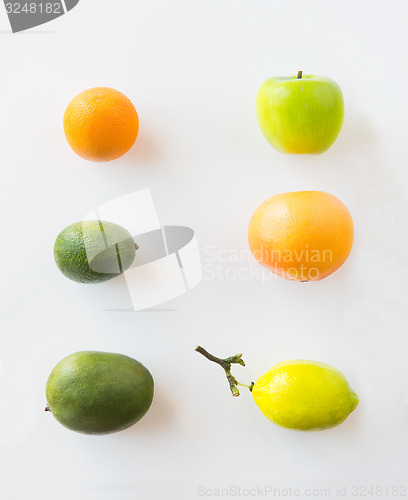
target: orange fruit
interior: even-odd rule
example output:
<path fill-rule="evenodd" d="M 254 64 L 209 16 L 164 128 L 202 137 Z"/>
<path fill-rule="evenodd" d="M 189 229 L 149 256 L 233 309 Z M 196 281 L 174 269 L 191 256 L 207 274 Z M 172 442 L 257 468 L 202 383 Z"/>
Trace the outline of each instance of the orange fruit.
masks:
<path fill-rule="evenodd" d="M 328 193 L 319 191 L 300 191 L 279 194 L 271 197 L 262 203 L 255 211 L 249 223 L 248 238 L 250 249 L 253 255 L 260 264 L 280 276 L 290 280 L 307 281 L 315 281 L 320 280 L 328 276 L 338 269 L 346 260 L 352 248 L 354 236 L 353 221 L 350 213 L 343 203 L 334 196 Z"/>
<path fill-rule="evenodd" d="M 138 133 L 139 125 L 138 115 L 132 102 L 123 94 L 115 89 L 104 87 L 96 87 L 84 91 L 77 95 L 69 104 L 64 115 L 64 130 L 66 138 L 73 151 L 81 157 L 91 161 L 100 162 L 113 160 L 123 155 L 131 148 L 135 141 Z"/>

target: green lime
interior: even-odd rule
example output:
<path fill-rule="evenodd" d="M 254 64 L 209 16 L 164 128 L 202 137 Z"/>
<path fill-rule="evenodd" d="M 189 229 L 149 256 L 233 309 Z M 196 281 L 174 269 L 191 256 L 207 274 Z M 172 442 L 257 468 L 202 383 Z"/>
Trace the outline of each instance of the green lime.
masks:
<path fill-rule="evenodd" d="M 74 223 L 63 230 L 56 239 L 54 247 L 54 257 L 59 270 L 68 278 L 79 283 L 97 283 L 109 280 L 119 275 L 129 268 L 135 257 L 136 247 L 131 234 L 124 228 L 114 223 L 100 220 L 93 220 Z"/>

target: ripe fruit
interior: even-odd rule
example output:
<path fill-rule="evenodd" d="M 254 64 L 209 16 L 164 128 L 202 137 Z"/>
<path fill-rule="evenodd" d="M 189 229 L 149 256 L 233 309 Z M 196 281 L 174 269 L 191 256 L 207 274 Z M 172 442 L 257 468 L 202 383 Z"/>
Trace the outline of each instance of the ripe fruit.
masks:
<path fill-rule="evenodd" d="M 101 162 L 113 160 L 125 154 L 133 145 L 137 137 L 139 126 L 139 121 L 137 112 L 131 101 L 123 94 L 117 90 L 105 87 L 96 87 L 84 91 L 77 95 L 69 104 L 64 115 L 64 129 L 66 138 L 73 151 L 86 160 Z"/>
<path fill-rule="evenodd" d="M 136 247 L 132 235 L 124 228 L 111 222 L 96 220 L 75 223 L 65 228 L 57 237 L 54 247 L 54 257 L 59 270 L 68 278 L 79 283 L 97 283 L 109 280 L 119 275 L 129 268 L 135 257 Z"/>
<path fill-rule="evenodd" d="M 329 193 L 318 191 L 299 191 L 275 195 L 263 202 L 255 211 L 250 220 L 248 231 L 248 239 L 251 252 L 261 265 L 280 276 L 290 280 L 307 281 L 315 281 L 320 280 L 328 276 L 338 269 L 346 260 L 352 248 L 354 236 L 353 222 L 349 211 L 341 201 Z"/>
<path fill-rule="evenodd" d="M 45 411 L 51 411 L 56 420 L 68 429 L 87 434 L 107 434 L 123 430 L 131 426 L 140 420 L 148 410 L 152 402 L 154 389 L 153 379 L 149 371 L 139 362 L 127 356 L 119 354 L 91 351 L 82 351 L 68 356 L 58 363 L 52 371 L 46 385 L 47 406 Z"/>
<path fill-rule="evenodd" d="M 241 354 L 224 359 L 217 358 L 198 345 L 196 351 L 202 354 L 208 359 L 220 365 L 225 371 L 233 396 L 239 396 L 238 386 L 245 386 L 251 391 L 255 402 L 265 416 L 274 423 L 285 428 L 302 431 L 322 430 L 334 427 L 342 423 L 357 406 L 359 401 L 358 397 L 350 387 L 346 379 L 341 372 L 334 368 L 319 362 L 299 360 L 282 362 L 273 367 L 256 381 L 249 386 L 238 382 L 231 374 L 231 364 L 245 365 Z"/>
<path fill-rule="evenodd" d="M 319 154 L 325 152 L 335 141 L 342 127 L 344 116 L 344 104 L 342 92 L 337 83 L 329 78 L 315 75 L 303 75 L 300 71 L 297 76 L 268 78 L 261 86 L 257 95 L 256 106 L 259 125 L 264 136 L 275 149 L 283 153 L 296 154 Z"/>
<path fill-rule="evenodd" d="M 252 389 L 252 394 L 255 402 L 266 417 L 272 422 L 285 428 L 304 431 L 309 430 L 322 430 L 336 426 L 343 422 L 357 406 L 359 401 L 358 397 L 350 387 L 346 379 L 340 371 L 325 364 L 313 361 L 296 360 L 279 363 L 256 381 Z"/>

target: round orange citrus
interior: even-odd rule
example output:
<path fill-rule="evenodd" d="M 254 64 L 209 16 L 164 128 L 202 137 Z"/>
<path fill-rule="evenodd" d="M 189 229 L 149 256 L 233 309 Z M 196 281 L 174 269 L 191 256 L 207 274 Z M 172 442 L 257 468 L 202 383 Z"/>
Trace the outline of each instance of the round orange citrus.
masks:
<path fill-rule="evenodd" d="M 73 151 L 83 158 L 91 161 L 100 162 L 113 160 L 123 155 L 131 148 L 135 141 L 138 133 L 139 125 L 138 115 L 132 102 L 123 94 L 115 89 L 104 87 L 96 87 L 84 91 L 77 95 L 69 104 L 64 115 L 64 129 L 66 138 Z"/>
<path fill-rule="evenodd" d="M 251 252 L 261 265 L 280 276 L 290 280 L 307 281 L 315 281 L 320 280 L 328 276 L 338 269 L 346 260 L 352 248 L 354 236 L 353 221 L 350 213 L 343 203 L 334 196 L 328 193 L 319 191 L 300 191 L 275 195 L 263 202 L 255 211 L 249 223 L 248 238 Z"/>

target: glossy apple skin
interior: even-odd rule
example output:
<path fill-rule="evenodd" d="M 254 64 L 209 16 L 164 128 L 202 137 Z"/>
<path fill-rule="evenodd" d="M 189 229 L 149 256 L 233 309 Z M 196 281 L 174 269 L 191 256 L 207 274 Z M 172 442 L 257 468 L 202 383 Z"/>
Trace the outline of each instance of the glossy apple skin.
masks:
<path fill-rule="evenodd" d="M 296 76 L 284 77 L 273 77 L 266 80 L 261 86 L 258 92 L 256 105 L 258 121 L 263 134 L 270 144 L 278 151 L 289 154 L 320 154 L 328 150 L 335 141 L 342 127 L 344 116 L 344 102 L 341 90 L 337 83 L 331 79 L 326 77 L 313 75 L 303 75 L 300 79 Z"/>

